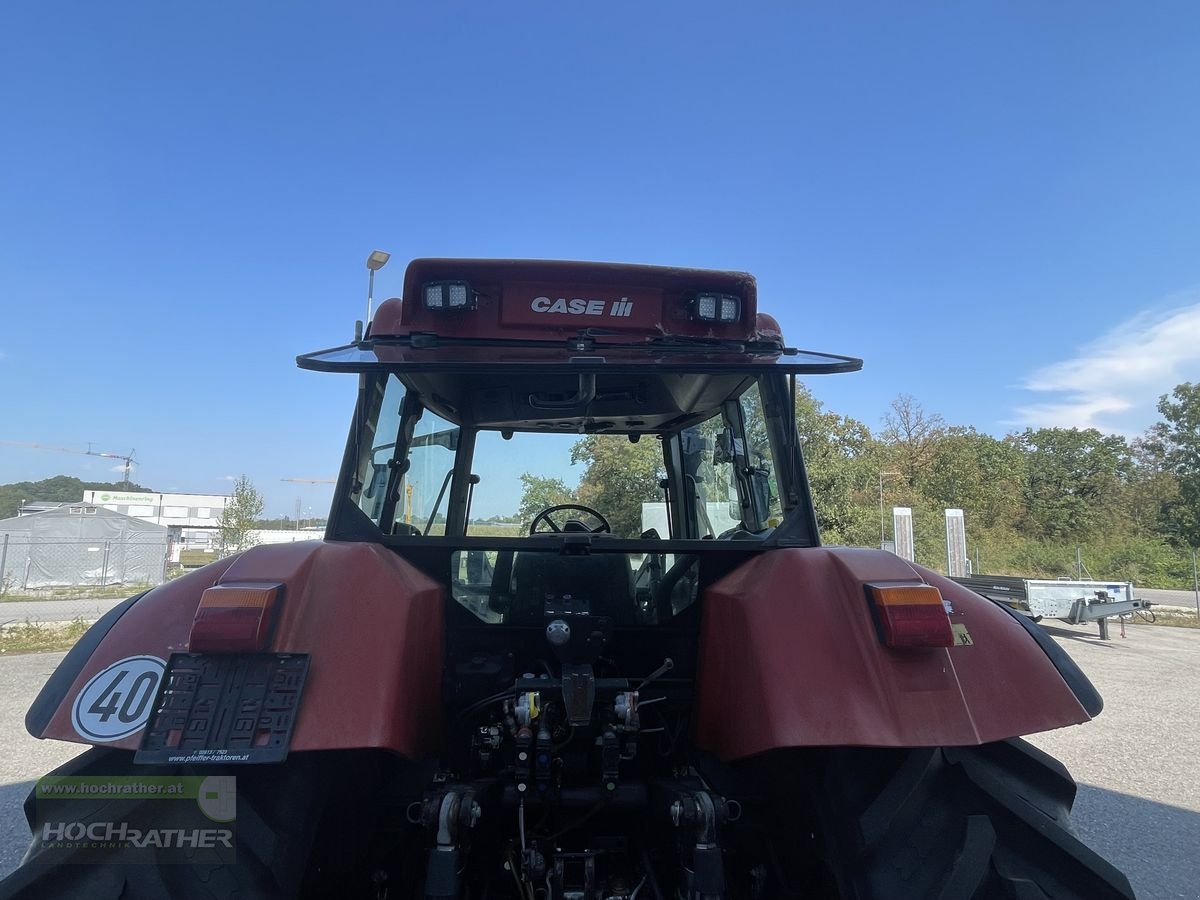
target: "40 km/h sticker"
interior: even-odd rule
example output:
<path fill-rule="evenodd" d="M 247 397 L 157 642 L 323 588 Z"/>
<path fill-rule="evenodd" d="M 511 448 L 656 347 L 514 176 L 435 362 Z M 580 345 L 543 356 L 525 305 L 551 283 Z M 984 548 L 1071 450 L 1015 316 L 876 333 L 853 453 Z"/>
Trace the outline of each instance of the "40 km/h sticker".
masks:
<path fill-rule="evenodd" d="M 112 742 L 129 736 L 145 727 L 165 669 L 165 660 L 149 655 L 129 657 L 115 662 L 91 678 L 77 696 L 72 711 L 72 724 L 77 733 L 87 740 L 94 742 Z"/>

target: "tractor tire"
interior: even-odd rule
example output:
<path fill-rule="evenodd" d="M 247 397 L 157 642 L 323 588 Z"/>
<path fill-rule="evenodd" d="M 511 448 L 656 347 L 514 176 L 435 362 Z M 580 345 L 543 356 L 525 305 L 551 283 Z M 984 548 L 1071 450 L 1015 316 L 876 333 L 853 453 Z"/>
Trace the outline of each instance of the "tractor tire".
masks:
<path fill-rule="evenodd" d="M 1068 820 L 1077 787 L 1062 764 L 1024 741 L 1015 739 L 975 747 L 890 750 L 849 748 L 833 751 L 817 790 L 827 852 L 841 895 L 858 900 L 919 900 L 977 898 L 1104 900 L 1135 897 L 1126 876 L 1074 837 Z"/>
<path fill-rule="evenodd" d="M 242 778 L 238 789 L 236 833 L 236 865 L 195 865 L 176 859 L 166 865 L 81 864 L 59 861 L 49 864 L 42 861 L 43 849 L 40 839 L 45 805 L 36 802 L 31 792 L 25 812 L 34 838 L 21 866 L 0 882 L 0 900 L 157 900 L 163 898 L 206 900 L 233 898 L 240 900 L 273 900 L 298 894 L 315 822 L 313 810 L 327 790 L 314 754 L 296 754 L 282 765 L 258 767 L 252 778 Z M 49 774 L 119 776 L 197 774 L 176 768 L 139 766 L 133 763 L 131 752 L 92 748 Z M 52 813 L 66 822 L 122 821 L 140 803 L 156 801 L 85 800 L 65 802 Z M 211 767 L 202 774 L 240 774 L 236 768 Z"/>

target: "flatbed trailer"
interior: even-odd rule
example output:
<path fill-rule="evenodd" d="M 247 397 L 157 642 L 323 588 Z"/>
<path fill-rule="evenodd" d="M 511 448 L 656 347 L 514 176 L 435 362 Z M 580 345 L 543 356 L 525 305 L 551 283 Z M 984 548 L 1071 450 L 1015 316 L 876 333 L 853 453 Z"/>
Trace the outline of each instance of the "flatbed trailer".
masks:
<path fill-rule="evenodd" d="M 1024 579 L 1016 576 L 975 575 L 952 578 L 958 583 L 993 601 L 998 602 L 1019 613 L 1039 621 L 1044 618 L 1052 618 L 1074 625 L 1097 622 L 1101 639 L 1108 640 L 1107 618 L 1149 609 L 1152 603 L 1134 597 L 1134 585 L 1129 582 L 1108 582 L 1085 580 Z"/>

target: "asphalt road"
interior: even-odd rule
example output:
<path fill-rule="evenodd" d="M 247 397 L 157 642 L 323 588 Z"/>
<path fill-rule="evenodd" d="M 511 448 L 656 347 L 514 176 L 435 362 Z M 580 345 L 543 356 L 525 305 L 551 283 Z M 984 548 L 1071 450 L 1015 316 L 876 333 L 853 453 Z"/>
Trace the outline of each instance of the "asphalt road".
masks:
<path fill-rule="evenodd" d="M 22 805 L 36 778 L 70 759 L 85 749 L 83 745 L 54 741 L 40 741 L 29 736 L 24 727 L 24 713 L 65 652 L 6 655 L 0 658 L 0 878 L 16 867 L 29 843 L 29 835 L 22 809 Z"/>
<path fill-rule="evenodd" d="M 1196 606 L 1196 597 L 1194 591 L 1164 590 L 1135 588 L 1135 597 L 1146 600 L 1157 605 L 1184 607 L 1195 610 Z"/>
<path fill-rule="evenodd" d="M 1048 630 L 1089 676 L 1104 698 L 1106 710 L 1091 723 L 1032 736 L 1029 741 L 1062 760 L 1080 785 L 1073 817 L 1078 836 L 1125 872 L 1141 898 L 1200 898 L 1200 715 L 1200 629 L 1129 625 L 1124 640 L 1115 624 L 1111 629 L 1112 640 L 1106 643 L 1095 637 L 1096 627 L 1048 626 Z"/>
<path fill-rule="evenodd" d="M 80 599 L 29 601 L 12 601 L 0 602 L 0 625 L 28 622 L 69 622 L 79 618 L 89 621 L 99 619 L 105 612 L 123 602 L 125 598 L 117 599 Z"/>
<path fill-rule="evenodd" d="M 1127 874 L 1141 900 L 1197 900 L 1200 896 L 1200 727 L 1200 630 L 1131 624 L 1123 640 L 1114 626 L 1112 642 L 1100 643 L 1093 628 L 1051 627 L 1047 629 L 1086 671 L 1105 698 L 1106 710 L 1092 723 L 1033 736 L 1030 741 L 1064 761 L 1080 784 L 1073 818 L 1078 835 Z M 35 778 L 81 752 L 81 745 L 33 740 L 24 732 L 23 719 L 26 708 L 63 653 L 0 656 L 0 849 L 0 878 L 18 864 L 29 838 L 20 807 Z"/>

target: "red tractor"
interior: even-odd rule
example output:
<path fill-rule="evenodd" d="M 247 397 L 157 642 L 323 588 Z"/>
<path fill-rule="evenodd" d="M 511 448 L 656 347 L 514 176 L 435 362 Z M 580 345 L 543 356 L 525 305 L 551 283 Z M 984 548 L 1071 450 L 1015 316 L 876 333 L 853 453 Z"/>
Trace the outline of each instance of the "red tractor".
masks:
<path fill-rule="evenodd" d="M 53 674 L 26 717 L 32 735 L 94 745 L 45 784 L 107 783 L 109 792 L 54 798 L 41 781 L 25 807 L 34 841 L 23 865 L 0 885 L 0 898 L 463 898 L 501 900 L 636 900 L 798 898 L 1132 897 L 1127 879 L 1071 835 L 1068 817 L 1076 787 L 1064 768 L 1018 736 L 1089 721 L 1103 704 L 1082 671 L 1029 621 L 927 569 L 880 550 L 822 546 L 794 418 L 796 378 L 860 369 L 859 359 L 787 348 L 775 319 L 759 312 L 754 278 L 731 272 L 569 262 L 424 259 L 409 264 L 402 298 L 385 301 L 359 341 L 299 358 L 301 368 L 357 375 L 358 395 L 324 541 L 256 547 L 132 598 L 97 622 Z M 517 528 L 481 521 L 521 502 L 521 472 L 561 471 L 581 440 L 609 465 L 598 489 L 549 499 Z M 206 778 L 200 798 L 227 799 L 229 825 L 201 839 L 174 826 L 177 804 L 112 793 L 111 783 L 157 784 L 162 777 Z"/>

